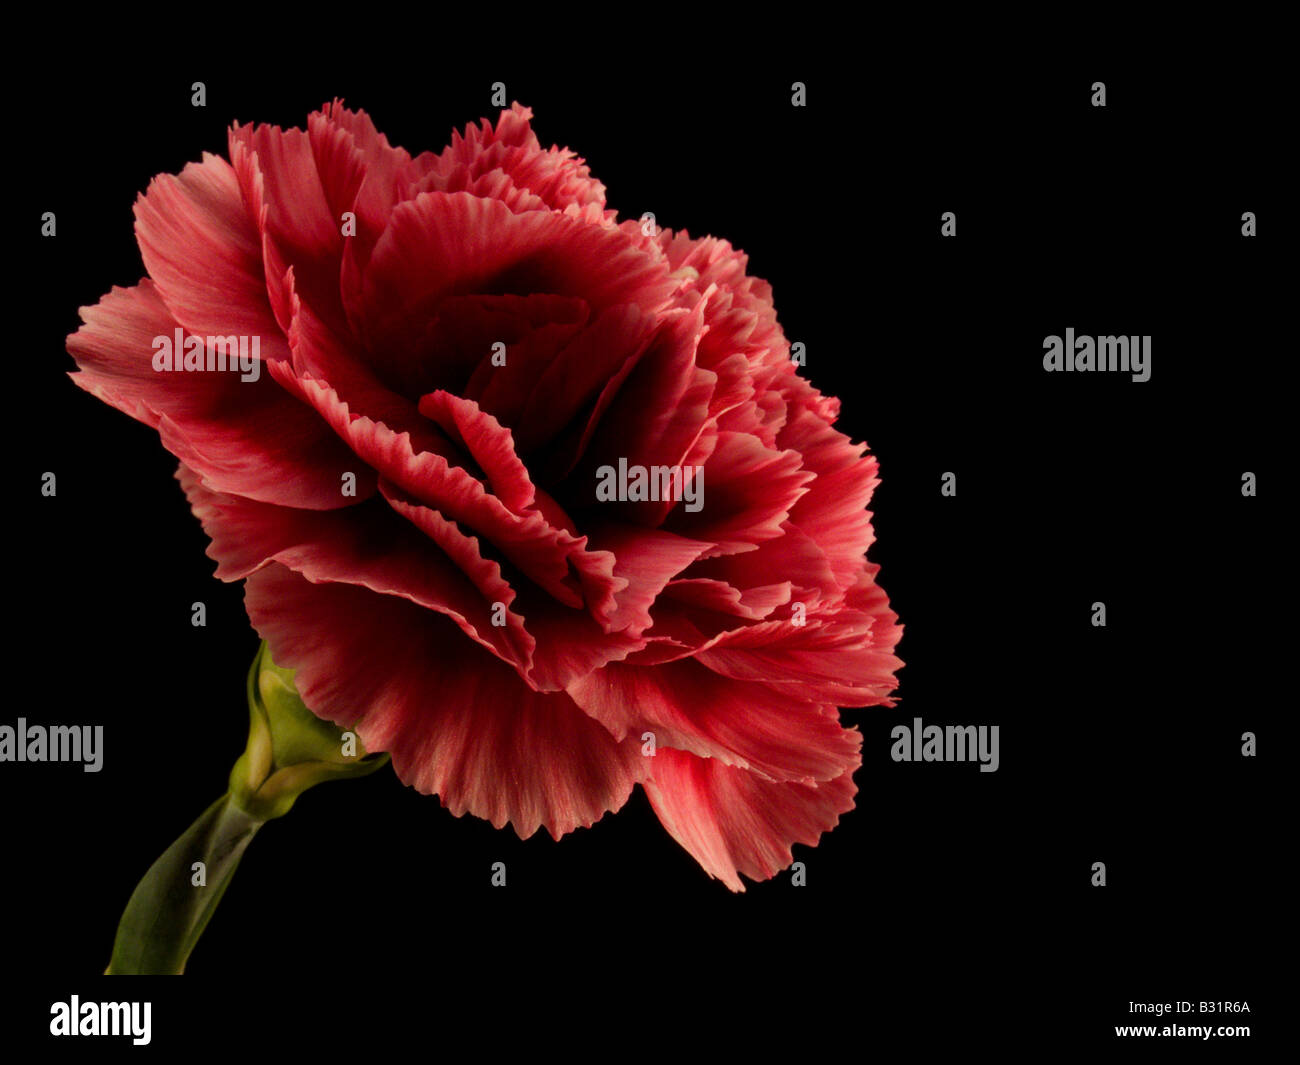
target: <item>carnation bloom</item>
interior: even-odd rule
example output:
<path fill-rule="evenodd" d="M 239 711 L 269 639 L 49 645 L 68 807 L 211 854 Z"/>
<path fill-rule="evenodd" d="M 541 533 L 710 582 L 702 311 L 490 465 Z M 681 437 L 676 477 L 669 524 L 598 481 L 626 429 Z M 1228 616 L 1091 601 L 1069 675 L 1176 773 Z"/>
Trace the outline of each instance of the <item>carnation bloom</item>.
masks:
<path fill-rule="evenodd" d="M 834 426 L 839 406 L 796 373 L 765 282 L 747 275 L 745 257 L 726 242 L 619 221 L 587 166 L 569 150 L 542 148 L 519 104 L 455 136 L 446 151 L 411 157 L 338 101 L 309 116 L 306 130 L 234 125 L 227 159 L 207 154 L 175 176 L 157 176 L 135 205 L 136 233 L 148 277 L 82 310 L 83 326 L 69 338 L 77 385 L 159 431 L 224 580 L 244 580 L 249 619 L 316 715 L 357 731 L 369 752 L 388 752 L 403 782 L 525 838 L 544 826 L 555 838 L 621 807 L 639 782 L 665 827 L 713 875 L 736 891 L 789 865 L 792 843 L 814 844 L 853 804 L 861 734 L 841 724 L 838 707 L 891 705 L 899 625 L 867 559 L 876 462 Z M 260 374 L 158 371 L 156 337 L 256 337 Z M 597 498 L 602 469 L 677 468 L 702 493 L 698 508 L 680 498 Z"/>

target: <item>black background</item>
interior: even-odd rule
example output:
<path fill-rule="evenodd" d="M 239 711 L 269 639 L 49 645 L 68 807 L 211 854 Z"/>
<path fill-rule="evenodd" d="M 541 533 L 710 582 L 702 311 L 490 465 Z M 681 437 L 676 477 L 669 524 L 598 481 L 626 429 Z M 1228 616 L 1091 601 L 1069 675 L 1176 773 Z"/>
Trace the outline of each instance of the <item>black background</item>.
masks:
<path fill-rule="evenodd" d="M 623 811 L 557 842 L 454 817 L 386 772 L 316 789 L 259 834 L 181 981 L 149 980 L 157 1050 L 230 1042 L 342 1040 L 412 1032 L 434 1054 L 456 1033 L 487 1050 L 513 1031 L 576 1040 L 601 1017 L 627 1048 L 696 1039 L 722 1050 L 742 1031 L 818 1053 L 841 1040 L 1116 1046 L 1112 1025 L 1134 1023 L 1128 1001 L 1250 1000 L 1253 1014 L 1184 1020 L 1251 1024 L 1255 1050 L 1279 1024 L 1262 972 L 1278 947 L 1283 636 L 1293 632 L 1281 505 L 1289 472 L 1280 441 L 1295 343 L 1282 316 L 1296 174 L 1283 166 L 1283 80 L 1265 61 L 1225 72 L 1216 53 L 1161 63 L 1049 58 L 958 64 L 946 58 L 861 64 L 838 44 L 719 62 L 714 52 L 633 39 L 625 57 L 559 63 L 442 45 L 437 63 L 368 55 L 340 30 L 339 58 L 222 59 L 219 50 L 155 65 L 83 59 L 34 74 L 18 124 L 21 198 L 11 208 L 18 338 L 10 353 L 10 432 L 19 445 L 10 503 L 9 705 L 1 720 L 105 725 L 105 767 L 96 775 L 72 765 L 2 765 L 4 968 L 23 977 L 0 1009 L 9 1036 L 47 1046 L 50 1001 L 110 996 L 101 973 L 124 901 L 151 861 L 219 794 L 245 739 L 244 673 L 257 645 L 237 585 L 220 584 L 155 433 L 72 386 L 64 344 L 82 306 L 143 275 L 130 208 L 152 176 L 224 148 L 230 120 L 303 125 L 310 110 L 339 95 L 407 150 L 441 149 L 453 128 L 489 115 L 492 82 L 534 110 L 537 135 L 584 155 L 620 215 L 729 238 L 772 285 L 786 335 L 807 345 L 807 376 L 844 403 L 840 427 L 880 457 L 872 557 L 905 627 L 898 708 L 846 711 L 865 735 L 857 806 L 815 849 L 796 846 L 809 886 L 795 889 L 786 874 L 734 896 L 663 832 L 639 788 Z M 1066 331 L 1152 335 L 1152 379 L 1043 373 L 1042 337 Z M 1001 726 L 1001 769 L 890 761 L 890 728 L 912 721 Z M 944 210 L 958 213 L 957 239 L 938 236 Z M 808 83 L 808 108 L 790 107 L 792 81 Z M 507 862 L 509 887 L 489 887 L 493 861 Z M 44 210 L 57 212 L 57 238 L 38 236 Z M 1092 81 L 1107 82 L 1108 107 L 1090 107 Z M 1259 758 L 1240 755 L 1245 730 L 1259 735 Z M 207 108 L 190 106 L 192 81 L 207 83 Z M 58 473 L 57 498 L 38 493 L 45 470 Z M 1244 210 L 1257 213 L 1259 237 L 1241 237 Z M 939 495 L 944 471 L 958 474 L 957 498 Z M 190 626 L 193 601 L 207 603 L 207 628 Z M 1108 886 L 1090 886 L 1092 862 L 1106 862 Z M 1258 475 L 1258 498 L 1240 495 L 1245 470 Z M 1095 600 L 1107 603 L 1107 628 L 1090 625 Z"/>

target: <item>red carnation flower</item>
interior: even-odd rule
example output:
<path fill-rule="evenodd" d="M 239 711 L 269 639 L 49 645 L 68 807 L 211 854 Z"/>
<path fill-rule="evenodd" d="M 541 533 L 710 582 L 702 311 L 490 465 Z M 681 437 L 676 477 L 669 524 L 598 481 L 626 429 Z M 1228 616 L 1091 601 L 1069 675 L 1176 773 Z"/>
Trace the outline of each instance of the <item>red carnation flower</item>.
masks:
<path fill-rule="evenodd" d="M 405 783 L 527 838 L 543 825 L 556 838 L 621 806 L 640 782 L 666 828 L 710 873 L 737 890 L 790 864 L 792 843 L 814 844 L 853 804 L 861 734 L 840 724 L 838 706 L 891 705 L 899 626 L 867 560 L 876 462 L 833 426 L 839 407 L 797 375 L 765 282 L 746 275 L 746 258 L 725 242 L 618 221 L 582 158 L 539 144 L 520 105 L 457 136 L 443 153 L 412 157 L 380 136 L 367 116 L 336 103 L 308 117 L 307 130 L 233 126 L 228 160 L 211 155 L 151 184 L 136 204 L 136 232 L 148 277 L 82 311 L 84 324 L 69 340 L 77 385 L 158 430 L 225 580 L 245 580 L 248 616 L 316 715 L 357 731 L 370 752 L 387 751 Z"/>

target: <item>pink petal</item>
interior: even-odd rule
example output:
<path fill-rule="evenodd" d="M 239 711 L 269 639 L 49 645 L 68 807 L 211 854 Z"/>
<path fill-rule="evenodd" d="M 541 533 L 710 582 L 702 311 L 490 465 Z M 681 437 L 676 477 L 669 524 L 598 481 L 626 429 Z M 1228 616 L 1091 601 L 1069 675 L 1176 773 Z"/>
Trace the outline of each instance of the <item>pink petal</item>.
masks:
<path fill-rule="evenodd" d="M 643 316 L 633 309 L 646 328 L 639 331 L 636 345 L 629 350 L 625 359 L 604 384 L 588 411 L 574 419 L 561 435 L 552 441 L 536 459 L 540 472 L 553 482 L 568 480 L 583 500 L 589 499 L 595 471 L 601 460 L 585 461 L 588 451 L 607 414 L 641 361 L 649 351 L 658 331 L 658 325 L 651 316 Z"/>
<path fill-rule="evenodd" d="M 808 611 L 821 603 L 838 600 L 842 595 L 826 554 L 810 536 L 787 522 L 779 537 L 762 542 L 756 549 L 723 557 L 706 558 L 694 564 L 684 576 L 721 581 L 745 593 L 779 582 L 789 582 L 791 586 L 790 602 L 801 602 Z"/>
<path fill-rule="evenodd" d="M 456 191 L 495 169 L 508 176 L 512 185 L 533 194 L 545 207 L 563 210 L 567 207 L 605 206 L 605 187 L 590 176 L 589 168 L 568 149 L 542 149 L 530 126 L 532 111 L 516 103 L 508 110 L 502 110 L 495 129 L 484 120 L 479 126 L 469 126 L 463 136 L 454 132 L 452 143 L 442 154 L 425 178 L 419 191 Z"/>
<path fill-rule="evenodd" d="M 562 691 L 572 679 L 586 674 L 643 646 L 634 635 L 613 632 L 587 609 L 566 606 L 540 590 L 523 575 L 492 562 L 490 575 L 476 574 L 470 563 L 475 557 L 481 560 L 479 540 L 466 538 L 454 523 L 449 522 L 433 509 L 418 504 L 388 482 L 381 482 L 381 492 L 395 510 L 462 564 L 486 596 L 494 594 L 487 577 L 509 590 L 509 596 L 498 600 L 511 605 L 506 618 L 513 627 L 516 619 L 527 636 L 530 653 L 520 672 L 529 685 L 541 691 Z M 604 552 L 599 558 L 609 564 L 606 577 L 612 579 L 612 557 Z"/>
<path fill-rule="evenodd" d="M 286 375 L 284 366 L 272 369 L 284 385 L 310 405 L 314 396 L 303 388 L 303 380 L 312 379 L 329 383 L 330 388 L 353 410 L 408 436 L 413 449 L 419 452 L 432 452 L 457 465 L 468 467 L 472 465 L 468 452 L 459 449 L 420 414 L 416 404 L 385 387 L 359 357 L 354 343 L 346 333 L 341 334 L 316 315 L 312 308 L 297 297 L 296 271 L 292 267 L 285 273 L 284 288 L 291 318 L 288 337 L 292 358 L 292 375 Z"/>
<path fill-rule="evenodd" d="M 518 416 L 518 435 L 521 451 L 530 452 L 558 437 L 580 418 L 580 413 L 593 406 L 605 387 L 625 365 L 642 357 L 654 330 L 655 322 L 632 305 L 620 305 L 607 309 L 566 343 L 531 382 Z"/>
<path fill-rule="evenodd" d="M 703 507 L 695 513 L 680 507 L 674 509 L 665 524 L 671 531 L 717 544 L 707 556 L 751 551 L 760 544 L 781 538 L 785 522 L 815 476 L 804 468 L 801 456 L 794 450 L 778 451 L 766 448 L 756 437 L 722 431 L 717 438 L 717 446 L 704 469 Z"/>
<path fill-rule="evenodd" d="M 878 483 L 876 459 L 864 455 L 866 444 L 853 444 L 848 437 L 832 428 L 820 415 L 804 408 L 793 412 L 778 437 L 779 446 L 797 451 L 803 456 L 803 467 L 817 475 L 790 511 L 790 521 L 808 533 L 825 553 L 841 589 L 855 583 L 862 566 L 865 553 L 874 540 L 870 512 L 865 509 Z"/>
<path fill-rule="evenodd" d="M 682 605 L 751 620 L 763 620 L 778 607 L 791 601 L 792 584 L 788 581 L 739 590 L 723 581 L 700 578 L 685 578 L 671 581 L 665 590 L 664 597 Z"/>
<path fill-rule="evenodd" d="M 580 707 L 620 737 L 647 729 L 655 732 L 660 747 L 672 747 L 760 773 L 774 780 L 829 780 L 843 773 L 861 742 L 858 732 L 841 727 L 835 708 L 803 701 L 802 693 L 779 691 L 766 684 L 738 681 L 723 677 L 693 660 L 685 659 L 651 667 L 614 663 L 569 685 L 568 691 Z"/>
<path fill-rule="evenodd" d="M 815 783 L 765 781 L 748 772 L 676 750 L 660 748 L 651 761 L 651 777 L 643 783 L 651 803 L 665 828 L 710 874 L 737 892 L 746 890 L 739 873 L 759 882 L 770 878 L 793 862 L 792 844 L 816 845 L 821 835 L 838 824 L 839 816 L 852 809 L 857 789 L 851 778 L 860 761 L 860 754 L 835 779 Z"/>
<path fill-rule="evenodd" d="M 327 510 L 351 505 L 366 497 L 366 486 L 359 477 L 357 498 L 342 496 L 342 474 L 360 469 L 358 461 L 311 409 L 287 393 L 267 371 L 269 364 L 264 361 L 257 381 L 243 381 L 232 371 L 160 372 L 153 370 L 154 336 L 173 338 L 177 326 L 154 283 L 147 279 L 132 289 L 115 288 L 95 306 L 80 309 L 84 325 L 66 342 L 81 371 L 70 376 L 76 385 L 159 431 L 164 446 L 191 468 L 214 490 L 311 510 Z"/>
<path fill-rule="evenodd" d="M 603 522 L 588 528 L 589 544 L 593 550 L 610 552 L 614 557 L 613 575 L 627 582 L 626 588 L 616 594 L 617 608 L 606 618 L 610 628 L 639 636 L 654 623 L 649 612 L 670 581 L 688 567 L 713 545 L 679 536 L 669 532 Z"/>
<path fill-rule="evenodd" d="M 363 111 L 352 112 L 336 100 L 309 116 L 308 133 L 323 189 L 333 217 L 338 218 L 347 210 L 355 211 L 357 224 L 356 243 L 369 251 L 387 223 L 393 207 L 411 194 L 411 188 L 435 161 L 436 157 L 429 153 L 414 161 L 404 149 L 392 146 Z"/>
<path fill-rule="evenodd" d="M 711 434 L 699 451 L 694 450 L 707 429 L 709 407 L 717 382 L 717 375 L 695 365 L 695 352 L 702 321 L 702 306 L 691 313 L 674 313 L 660 329 L 603 416 L 582 462 L 574 469 L 575 491 L 594 501 L 597 469 L 603 465 L 616 466 L 621 458 L 630 466 L 683 466 L 683 479 L 695 480 L 695 466 L 702 466 L 717 441 Z M 607 518 L 654 527 L 662 523 L 666 514 L 680 508 L 675 500 L 599 503 L 600 510 Z"/>
<path fill-rule="evenodd" d="M 245 199 L 254 209 L 262 240 L 264 266 L 270 298 L 283 323 L 288 294 L 280 292 L 287 269 L 295 269 L 297 295 L 306 302 L 339 333 L 346 328 L 340 296 L 340 274 L 343 249 L 342 220 L 331 208 L 309 134 L 299 129 L 282 130 L 272 125 L 244 126 L 233 125 L 228 137 L 230 151 Z M 338 180 L 332 159 L 328 180 Z"/>
<path fill-rule="evenodd" d="M 702 293 L 715 286 L 724 297 L 709 315 L 710 326 L 719 328 L 722 352 L 745 350 L 753 355 L 766 350 L 773 364 L 782 364 L 789 371 L 788 345 L 778 323 L 768 283 L 747 273 L 748 257 L 725 241 L 712 237 L 693 239 L 686 233 L 661 230 L 655 239 L 662 248 L 672 271 L 679 275 L 686 269 L 697 271 L 687 287 L 691 290 Z M 739 334 L 718 319 L 728 311 L 734 311 L 744 331 Z"/>
<path fill-rule="evenodd" d="M 559 600 L 572 608 L 613 593 L 611 577 L 601 575 L 602 562 L 586 549 L 586 540 L 553 523 L 545 510 L 531 509 L 517 515 L 469 472 L 436 453 L 416 449 L 408 432 L 398 432 L 364 415 L 354 413 L 331 387 L 309 378 L 299 382 L 304 394 L 352 450 L 386 482 L 416 502 L 432 507 L 463 528 L 480 533 L 512 563 Z"/>
<path fill-rule="evenodd" d="M 672 290 L 663 261 L 652 258 L 616 230 L 587 225 L 560 213 L 536 211 L 514 214 L 503 204 L 461 193 L 424 193 L 397 206 L 364 274 L 362 335 L 371 351 L 402 343 L 450 297 L 474 293 L 510 294 L 541 292 L 584 299 L 596 310 L 631 301 L 649 313 L 663 309 Z"/>
<path fill-rule="evenodd" d="M 555 839 L 622 806 L 646 766 L 635 738 L 620 744 L 562 694 L 540 694 L 529 689 L 510 668 L 465 638 L 449 620 L 405 601 L 344 584 L 314 584 L 274 563 L 247 578 L 246 601 L 249 615 L 278 664 L 296 670 L 295 682 L 306 704 L 320 716 L 357 731 L 369 752 L 389 751 L 398 777 L 422 793 L 436 793 L 456 817 L 469 812 L 500 828 L 509 822 L 523 839 L 544 826 Z"/>
<path fill-rule="evenodd" d="M 476 294 L 449 298 L 439 305 L 436 316 L 421 326 L 400 349 L 369 351 L 367 362 L 383 380 L 402 395 L 417 397 L 440 388 L 482 403 L 482 394 L 496 369 L 517 368 L 520 359 L 510 360 L 523 344 L 551 353 L 556 349 L 533 338 L 538 331 L 560 343 L 563 337 L 572 336 L 588 320 L 589 308 L 584 300 L 543 294 L 522 296 Z M 491 362 L 495 343 L 506 345 L 507 367 L 497 367 Z"/>
<path fill-rule="evenodd" d="M 763 682 L 791 693 L 792 698 L 816 700 L 843 706 L 895 705 L 890 695 L 897 685 L 894 674 L 903 664 L 892 652 L 902 632 L 890 619 L 881 617 L 878 630 L 874 619 L 865 613 L 845 608 L 826 618 L 814 617 L 797 626 L 788 620 L 771 621 L 721 634 L 696 654 L 696 660 L 714 671 L 737 680 Z"/>
<path fill-rule="evenodd" d="M 260 335 L 263 354 L 272 358 L 284 341 L 268 302 L 257 223 L 248 214 L 234 170 L 224 159 L 205 153 L 202 162 L 188 164 L 178 176 L 162 175 L 154 178 L 135 204 L 135 230 L 144 263 L 161 299 L 180 325 L 196 335 Z"/>
<path fill-rule="evenodd" d="M 482 559 L 469 541 L 434 545 L 381 502 L 325 513 L 298 510 L 211 492 L 202 486 L 193 472 L 182 465 L 177 475 L 194 512 L 211 540 L 207 554 L 219 563 L 216 575 L 227 582 L 241 579 L 274 561 L 315 583 L 334 582 L 358 585 L 378 594 L 398 596 L 451 618 L 470 637 L 525 674 L 530 667 L 534 642 L 524 629 L 522 619 L 508 608 L 515 596 L 494 564 Z M 493 603 L 502 602 L 504 626 L 493 625 Z"/>
<path fill-rule="evenodd" d="M 490 414 L 484 412 L 475 402 L 438 390 L 421 398 L 418 407 L 420 413 L 440 426 L 453 442 L 463 448 L 484 472 L 491 490 L 510 509 L 519 513 L 533 506 L 537 494 L 527 469 L 516 451 L 511 431 Z"/>

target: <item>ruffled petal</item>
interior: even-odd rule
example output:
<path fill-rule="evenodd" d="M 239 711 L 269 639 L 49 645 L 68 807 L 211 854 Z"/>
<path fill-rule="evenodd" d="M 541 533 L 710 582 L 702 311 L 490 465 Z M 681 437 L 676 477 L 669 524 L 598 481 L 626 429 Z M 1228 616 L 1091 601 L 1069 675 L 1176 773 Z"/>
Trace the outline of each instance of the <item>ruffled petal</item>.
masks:
<path fill-rule="evenodd" d="M 861 743 L 857 731 L 841 727 L 834 707 L 806 701 L 813 692 L 777 690 L 767 684 L 739 681 L 721 676 L 694 660 L 685 659 L 651 667 L 614 663 L 568 686 L 576 703 L 620 737 L 647 729 L 655 732 L 659 746 L 672 747 L 758 773 L 774 780 L 829 780 L 841 774 Z"/>
<path fill-rule="evenodd" d="M 779 537 L 763 541 L 756 549 L 721 557 L 705 558 L 693 565 L 684 576 L 720 581 L 744 593 L 779 582 L 789 582 L 791 589 L 789 603 L 802 603 L 807 611 L 814 611 L 824 602 L 840 599 L 840 589 L 826 554 L 810 536 L 787 522 Z"/>
<path fill-rule="evenodd" d="M 418 191 L 458 191 L 469 188 L 485 176 L 497 172 L 508 178 L 510 188 L 524 190 L 536 199 L 540 208 L 563 211 L 571 207 L 604 209 L 605 187 L 592 177 L 584 161 L 569 150 L 556 147 L 544 151 L 531 128 L 532 110 L 515 103 L 510 109 L 502 111 L 494 128 L 484 119 L 480 124 L 467 127 L 464 134 L 454 131 L 451 145 L 442 153 L 424 178 Z"/>
<path fill-rule="evenodd" d="M 406 601 L 345 584 L 314 584 L 274 563 L 248 577 L 245 602 L 254 627 L 267 640 L 275 662 L 297 671 L 294 681 L 305 703 L 318 715 L 357 732 L 369 752 L 389 751 L 397 776 L 420 792 L 437 795 L 456 817 L 470 812 L 500 828 L 509 823 L 523 839 L 544 827 L 555 838 L 595 822 L 606 812 L 621 808 L 646 766 L 634 737 L 620 743 L 562 693 L 540 694 L 527 687 L 512 669 L 465 638 L 448 619 Z"/>
<path fill-rule="evenodd" d="M 520 514 L 513 512 L 468 470 L 431 451 L 415 449 L 410 432 L 398 432 L 364 415 L 354 413 L 330 386 L 307 377 L 298 383 L 304 394 L 352 450 L 389 485 L 417 502 L 432 507 L 464 528 L 479 533 L 524 573 L 561 602 L 575 608 L 613 593 L 607 563 L 586 550 L 586 537 L 577 537 L 535 508 Z"/>
<path fill-rule="evenodd" d="M 812 846 L 838 823 L 839 817 L 853 808 L 857 789 L 852 778 L 861 756 L 834 779 L 818 783 L 772 782 L 713 760 L 662 747 L 650 761 L 651 777 L 643 783 L 653 808 L 668 832 L 696 859 L 710 876 L 721 880 L 735 892 L 745 891 L 740 873 L 758 882 L 770 878 L 793 862 L 792 843 Z"/>
<path fill-rule="evenodd" d="M 254 208 L 262 242 L 265 272 L 271 303 L 286 330 L 288 297 L 282 289 L 286 273 L 291 266 L 295 270 L 297 293 L 339 332 L 345 327 L 339 284 L 343 248 L 342 219 L 333 213 L 309 134 L 299 129 L 283 130 L 272 125 L 242 126 L 236 123 L 229 132 L 230 151 L 245 199 Z M 326 178 L 335 180 L 332 170 Z"/>
<path fill-rule="evenodd" d="M 534 643 L 517 614 L 509 608 L 516 594 L 502 578 L 498 567 L 480 556 L 472 542 L 447 530 L 423 536 L 379 499 L 365 505 L 325 514 L 272 505 L 207 491 L 190 469 L 182 466 L 177 475 L 193 510 L 211 540 L 207 554 L 219 563 L 216 575 L 225 581 L 239 580 L 274 561 L 312 581 L 354 584 L 379 594 L 397 596 L 451 618 L 464 633 L 525 674 L 530 670 Z"/>
<path fill-rule="evenodd" d="M 520 672 L 529 685 L 541 691 L 560 691 L 575 677 L 582 676 L 643 646 L 634 635 L 610 631 L 589 609 L 568 607 L 541 591 L 521 573 L 517 573 L 507 564 L 492 563 L 492 575 L 511 591 L 509 597 L 501 600 L 511 607 L 505 619 L 512 623 L 516 618 L 527 633 L 532 652 Z M 394 486 L 384 481 L 380 490 L 393 508 L 457 559 L 469 553 L 460 541 L 466 539 L 457 526 L 432 509 L 412 500 Z M 603 564 L 603 576 L 619 589 L 625 583 L 612 576 L 612 557 L 607 554 L 586 557 Z M 472 539 L 475 557 L 481 557 L 480 540 Z"/>
<path fill-rule="evenodd" d="M 708 556 L 749 552 L 761 544 L 782 537 L 787 518 L 815 476 L 804 468 L 800 455 L 793 450 L 777 451 L 765 447 L 755 436 L 723 432 L 718 434 L 716 447 L 704 468 L 702 506 L 693 512 L 681 506 L 672 511 L 666 527 L 682 535 L 715 543 Z"/>
<path fill-rule="evenodd" d="M 526 467 L 516 452 L 512 432 L 473 401 L 440 390 L 422 397 L 418 406 L 419 412 L 440 426 L 453 442 L 461 446 L 474 460 L 485 475 L 490 489 L 511 510 L 520 513 L 534 505 L 536 492 Z"/>
<path fill-rule="evenodd" d="M 147 278 L 132 289 L 115 288 L 95 306 L 80 309 L 84 325 L 66 342 L 81 371 L 71 375 L 74 384 L 159 431 L 163 445 L 200 476 L 211 490 L 317 511 L 350 506 L 367 496 L 366 486 L 360 478 L 356 497 L 343 496 L 343 475 L 359 470 L 357 459 L 312 409 L 287 393 L 267 370 L 271 364 L 263 361 L 257 381 L 246 381 L 230 370 L 159 372 L 152 367 L 155 336 L 174 341 L 177 325 L 154 283 Z"/>
<path fill-rule="evenodd" d="M 673 288 L 662 259 L 654 259 L 616 230 L 588 225 L 561 213 L 532 211 L 514 214 L 504 204 L 463 193 L 426 192 L 396 207 L 363 275 L 362 338 L 372 352 L 403 343 L 434 315 L 442 301 L 457 295 L 547 293 L 585 299 L 595 311 L 621 303 L 632 303 L 652 314 L 664 308 Z"/>
<path fill-rule="evenodd" d="M 856 582 L 866 552 L 874 540 L 871 512 L 865 509 L 879 483 L 875 456 L 864 456 L 865 444 L 853 444 L 848 437 L 836 430 L 819 414 L 807 409 L 797 409 L 778 436 L 779 446 L 799 452 L 805 469 L 816 475 L 805 492 L 790 510 L 790 521 L 811 536 L 825 553 L 840 588 L 847 588 Z"/>
<path fill-rule="evenodd" d="M 282 351 L 283 336 L 268 301 L 258 229 L 246 207 L 234 169 L 224 159 L 205 153 L 201 162 L 188 164 L 178 176 L 158 175 L 135 204 L 135 230 L 143 261 L 159 296 L 179 325 L 197 335 L 228 335 L 259 336 L 263 354 L 272 358 Z"/>
<path fill-rule="evenodd" d="M 696 660 L 716 672 L 736 680 L 762 682 L 791 693 L 790 698 L 824 701 L 839 706 L 895 705 L 889 696 L 896 686 L 894 672 L 903 664 L 892 652 L 902 632 L 888 618 L 881 618 L 879 630 L 867 613 L 846 608 L 827 618 L 811 618 L 798 625 L 789 620 L 767 622 L 722 633 L 696 654 Z"/>

